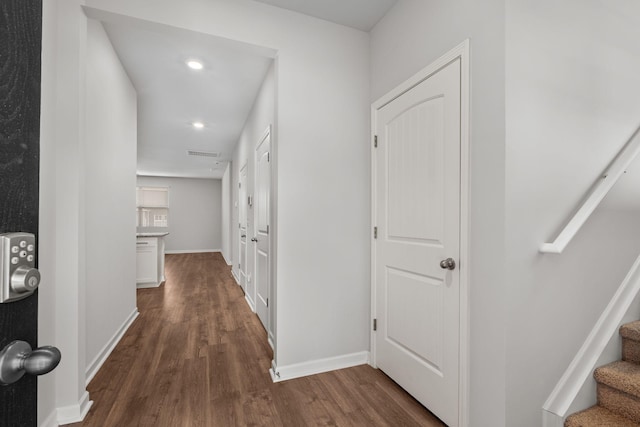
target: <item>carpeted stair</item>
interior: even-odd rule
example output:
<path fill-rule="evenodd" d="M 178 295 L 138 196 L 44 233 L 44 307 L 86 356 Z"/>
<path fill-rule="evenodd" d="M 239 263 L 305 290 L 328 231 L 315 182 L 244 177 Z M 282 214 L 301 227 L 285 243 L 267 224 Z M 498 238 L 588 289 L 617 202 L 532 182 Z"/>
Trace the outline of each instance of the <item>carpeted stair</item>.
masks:
<path fill-rule="evenodd" d="M 574 414 L 568 417 L 565 422 L 565 427 L 640 427 L 640 320 L 621 326 L 620 333 L 622 340 L 622 360 L 597 368 L 594 373 L 597 384 L 597 394 L 598 404 L 586 410 Z"/>

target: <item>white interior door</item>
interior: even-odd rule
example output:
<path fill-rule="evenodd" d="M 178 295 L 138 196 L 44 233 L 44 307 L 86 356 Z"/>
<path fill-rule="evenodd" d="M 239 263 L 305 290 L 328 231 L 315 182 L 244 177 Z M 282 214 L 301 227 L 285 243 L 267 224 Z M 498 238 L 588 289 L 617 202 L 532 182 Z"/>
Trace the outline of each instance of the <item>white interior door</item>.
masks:
<path fill-rule="evenodd" d="M 459 398 L 460 276 L 458 267 L 451 269 L 441 267 L 441 261 L 449 258 L 459 262 L 460 245 L 461 63 L 459 57 L 423 81 L 377 110 L 375 122 L 378 144 L 376 151 L 374 183 L 377 237 L 374 241 L 374 278 L 377 324 L 375 354 L 377 366 L 451 427 L 459 426 L 458 406 Z"/>
<path fill-rule="evenodd" d="M 247 281 L 247 228 L 248 222 L 247 209 L 248 205 L 247 200 L 247 163 L 240 169 L 239 184 L 238 211 L 239 223 L 239 274 L 240 284 L 246 295 Z"/>
<path fill-rule="evenodd" d="M 266 330 L 269 331 L 269 299 L 270 291 L 269 254 L 270 240 L 269 234 L 270 184 L 270 130 L 268 129 L 263 137 L 256 147 L 256 168 L 254 193 L 255 197 L 254 204 L 254 225 L 255 271 L 256 299 L 256 312 Z"/>

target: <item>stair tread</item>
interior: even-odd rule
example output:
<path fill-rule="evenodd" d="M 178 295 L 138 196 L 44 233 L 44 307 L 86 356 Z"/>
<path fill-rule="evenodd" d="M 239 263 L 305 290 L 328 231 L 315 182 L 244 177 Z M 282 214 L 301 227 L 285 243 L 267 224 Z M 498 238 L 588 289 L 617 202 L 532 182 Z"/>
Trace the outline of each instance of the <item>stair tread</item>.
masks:
<path fill-rule="evenodd" d="M 612 412 L 607 409 L 597 405 L 583 411 L 573 414 L 566 419 L 565 423 L 565 427 L 635 427 L 640 426 L 640 423 L 637 423 L 625 417 Z"/>
<path fill-rule="evenodd" d="M 636 341 L 640 341 L 640 321 L 634 321 L 621 326 L 619 332 L 622 337 Z"/>
<path fill-rule="evenodd" d="M 640 397 L 640 365 L 631 362 L 621 361 L 617 361 L 595 369 L 594 376 L 597 381 L 607 385 L 612 388 L 619 390 L 632 395 L 636 397 Z"/>

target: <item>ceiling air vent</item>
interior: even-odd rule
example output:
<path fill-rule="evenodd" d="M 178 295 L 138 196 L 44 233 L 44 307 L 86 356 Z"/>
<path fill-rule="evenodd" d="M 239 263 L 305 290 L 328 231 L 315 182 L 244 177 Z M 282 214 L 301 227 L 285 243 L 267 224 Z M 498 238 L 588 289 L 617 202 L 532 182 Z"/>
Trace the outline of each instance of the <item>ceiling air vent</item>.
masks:
<path fill-rule="evenodd" d="M 190 156 L 207 157 L 212 158 L 216 158 L 220 157 L 221 152 L 196 151 L 198 150 L 187 150 L 187 155 Z"/>

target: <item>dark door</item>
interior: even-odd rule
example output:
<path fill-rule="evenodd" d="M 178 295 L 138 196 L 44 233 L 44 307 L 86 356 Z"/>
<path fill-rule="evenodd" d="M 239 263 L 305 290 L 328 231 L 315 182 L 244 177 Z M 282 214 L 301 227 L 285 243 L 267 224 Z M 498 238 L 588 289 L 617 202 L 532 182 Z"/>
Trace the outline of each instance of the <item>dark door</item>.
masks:
<path fill-rule="evenodd" d="M 39 125 L 40 111 L 40 70 L 42 5 L 40 0 L 0 0 L 0 233 L 22 231 L 37 234 L 38 226 Z M 0 386 L 0 426 L 36 426 L 37 404 L 37 376 L 25 375 L 15 384 Z M 0 304 L 0 350 L 13 340 L 27 341 L 33 349 L 37 347 L 37 329 L 38 299 L 37 292 L 26 299 Z"/>

